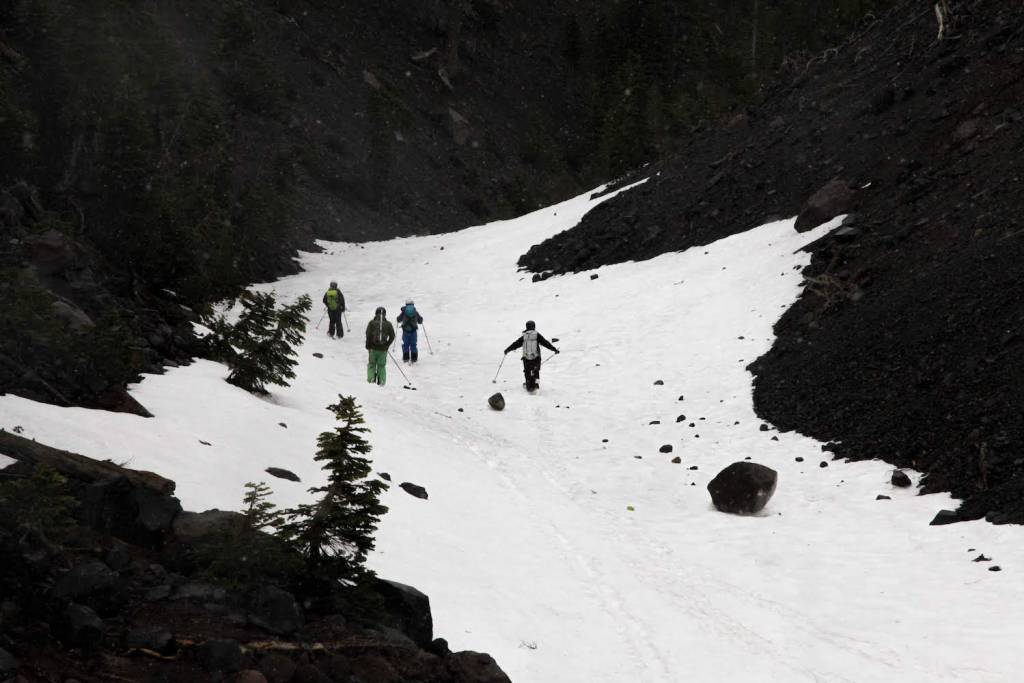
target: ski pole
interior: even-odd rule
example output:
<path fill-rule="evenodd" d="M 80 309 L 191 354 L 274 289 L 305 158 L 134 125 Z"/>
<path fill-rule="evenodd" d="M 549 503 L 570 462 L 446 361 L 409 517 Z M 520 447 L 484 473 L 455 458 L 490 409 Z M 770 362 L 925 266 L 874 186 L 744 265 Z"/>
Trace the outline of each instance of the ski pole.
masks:
<path fill-rule="evenodd" d="M 548 358 L 543 360 L 541 364 L 541 365 L 546 364 L 549 360 L 553 359 L 557 354 L 558 353 L 554 353 L 548 356 Z"/>
<path fill-rule="evenodd" d="M 413 384 L 405 374 L 400 365 L 397 361 L 392 353 L 388 350 L 388 354 L 401 374 L 406 381 L 410 388 L 412 388 Z"/>
<path fill-rule="evenodd" d="M 494 378 L 491 383 L 496 383 L 497 378 L 503 365 L 504 361 L 507 357 L 507 354 L 505 354 L 502 359 Z"/>
<path fill-rule="evenodd" d="M 348 332 L 351 332 L 351 329 L 349 323 L 348 324 L 347 314 L 344 310 L 342 312 Z"/>
<path fill-rule="evenodd" d="M 433 353 L 430 342 L 426 327 L 425 328 L 425 324 L 423 327 L 425 337 L 430 355 L 433 355 Z"/>
<path fill-rule="evenodd" d="M 318 330 L 323 320 L 327 313 L 327 309 L 325 307 L 324 311 L 315 328 L 316 329 Z"/>

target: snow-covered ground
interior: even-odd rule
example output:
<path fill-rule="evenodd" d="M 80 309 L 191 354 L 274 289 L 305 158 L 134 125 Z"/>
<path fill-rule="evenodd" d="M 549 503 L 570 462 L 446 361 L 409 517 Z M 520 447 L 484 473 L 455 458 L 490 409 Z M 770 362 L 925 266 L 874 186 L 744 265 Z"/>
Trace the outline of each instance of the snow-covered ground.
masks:
<path fill-rule="evenodd" d="M 890 468 L 882 462 L 834 463 L 822 469 L 820 443 L 793 433 L 762 432 L 752 409 L 748 363 L 771 346 L 773 323 L 799 293 L 801 248 L 829 227 L 798 235 L 789 221 L 772 223 L 702 248 L 635 263 L 534 283 L 516 270 L 516 258 L 531 245 L 576 223 L 596 202 L 584 196 L 521 218 L 445 235 L 362 245 L 326 244 L 326 253 L 303 255 L 304 272 L 267 286 L 286 300 L 307 292 L 318 302 L 330 279 L 338 278 L 350 306 L 351 336 L 332 342 L 312 319 L 294 385 L 261 400 L 223 382 L 225 368 L 206 361 L 147 378 L 131 392 L 156 418 L 39 405 L 13 396 L 0 397 L 0 424 L 50 444 L 171 476 L 187 509 L 238 508 L 245 481 L 268 480 L 282 506 L 299 502 L 321 473 L 312 460 L 315 435 L 333 425 L 324 407 L 339 393 L 357 395 L 371 428 L 376 469 L 427 488 L 427 502 L 392 487 L 371 565 L 383 576 L 415 585 L 431 595 L 436 631 L 455 648 L 489 651 L 517 683 L 657 681 L 1010 681 L 1020 676 L 1024 551 L 1019 528 L 976 523 L 929 527 L 933 513 L 956 502 L 889 487 Z M 362 332 L 378 304 L 394 316 L 408 295 L 416 299 L 433 346 L 432 356 L 421 333 L 419 365 L 406 369 L 418 389 L 409 392 L 392 364 L 387 388 L 366 385 Z M 779 470 L 778 492 L 762 514 L 750 518 L 720 514 L 711 507 L 705 484 L 722 466 L 747 457 Z M 563 353 L 544 366 L 539 395 L 525 395 L 518 358 L 510 354 L 496 386 L 491 382 L 505 348 L 529 318 Z M 292 469 L 305 483 L 275 480 L 262 472 L 267 465 Z M 497 388 L 504 392 L 509 406 L 499 414 L 485 400 Z M 970 561 L 982 551 L 995 559 L 989 564 Z"/>

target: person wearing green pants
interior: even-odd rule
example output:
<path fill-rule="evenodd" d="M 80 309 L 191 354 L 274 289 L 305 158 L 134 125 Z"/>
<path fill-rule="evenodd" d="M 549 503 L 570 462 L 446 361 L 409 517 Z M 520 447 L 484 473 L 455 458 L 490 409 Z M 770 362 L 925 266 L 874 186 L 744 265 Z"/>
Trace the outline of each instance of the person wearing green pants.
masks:
<path fill-rule="evenodd" d="M 382 386 L 386 384 L 386 368 L 389 349 L 395 337 L 395 331 L 391 323 L 387 320 L 385 307 L 378 307 L 374 317 L 369 323 L 366 329 L 366 348 L 369 354 L 367 381 Z"/>

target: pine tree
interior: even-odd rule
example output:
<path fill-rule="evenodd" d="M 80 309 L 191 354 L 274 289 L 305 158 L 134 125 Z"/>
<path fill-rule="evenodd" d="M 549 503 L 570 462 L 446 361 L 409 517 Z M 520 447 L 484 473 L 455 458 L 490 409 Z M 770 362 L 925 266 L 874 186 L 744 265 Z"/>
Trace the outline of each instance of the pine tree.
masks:
<path fill-rule="evenodd" d="M 382 481 L 366 479 L 372 471 L 370 460 L 366 457 L 372 448 L 363 435 L 369 431 L 354 398 L 339 396 L 339 402 L 327 407 L 341 424 L 332 431 L 321 433 L 318 438 L 318 449 L 315 460 L 323 463 L 323 468 L 328 474 L 327 485 L 310 489 L 311 494 L 320 496 L 319 501 L 286 511 L 288 519 L 281 532 L 303 555 L 312 574 L 338 581 L 351 582 L 368 572 L 363 565 L 367 555 L 374 546 L 373 534 L 381 517 L 388 509 L 379 502 L 379 496 L 387 487 Z"/>
<path fill-rule="evenodd" d="M 297 362 L 294 347 L 302 342 L 307 319 L 305 314 L 312 307 L 309 295 L 303 295 L 293 304 L 276 309 L 273 294 L 246 291 L 240 298 L 243 311 L 237 323 L 230 327 L 230 346 L 234 347 L 226 359 L 231 371 L 226 381 L 254 393 L 267 394 L 266 384 L 288 386 L 288 381 L 295 377 L 293 369 Z M 226 326 L 219 321 L 216 327 L 223 330 Z M 218 345 L 224 351 L 224 345 Z"/>
<path fill-rule="evenodd" d="M 283 515 L 269 499 L 273 492 L 271 488 L 264 482 L 247 482 L 245 486 L 245 493 L 243 499 L 243 514 L 246 519 L 246 528 L 251 531 L 260 531 L 265 529 L 278 530 L 283 524 Z"/>

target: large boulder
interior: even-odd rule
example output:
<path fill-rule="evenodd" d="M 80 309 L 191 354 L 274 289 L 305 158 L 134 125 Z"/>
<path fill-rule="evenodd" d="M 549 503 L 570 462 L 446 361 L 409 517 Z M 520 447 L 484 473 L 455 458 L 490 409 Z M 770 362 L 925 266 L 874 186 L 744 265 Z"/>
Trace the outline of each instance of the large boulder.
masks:
<path fill-rule="evenodd" d="M 239 529 L 244 522 L 244 515 L 237 512 L 212 509 L 200 513 L 190 512 L 181 512 L 175 519 L 173 525 L 174 535 L 180 539 L 192 541 L 211 537 L 224 536 L 232 534 Z"/>
<path fill-rule="evenodd" d="M 150 547 L 159 547 L 170 530 L 175 519 L 181 511 L 181 505 L 177 498 L 157 492 L 150 488 L 136 484 L 126 477 L 118 476 L 91 484 L 85 488 L 80 511 L 82 521 L 95 529 L 126 541 Z"/>
<path fill-rule="evenodd" d="M 12 676 L 17 673 L 18 665 L 17 660 L 6 650 L 0 647 L 0 680 L 6 680 L 7 677 Z"/>
<path fill-rule="evenodd" d="M 432 616 L 428 596 L 413 587 L 389 580 L 377 578 L 374 582 L 374 590 L 383 600 L 383 605 L 391 624 L 407 635 L 421 648 L 427 648 L 433 640 Z"/>
<path fill-rule="evenodd" d="M 505 400 L 502 394 L 498 392 L 489 397 L 488 402 L 489 406 L 493 409 L 497 411 L 502 411 L 505 407 Z"/>
<path fill-rule="evenodd" d="M 229 639 L 210 639 L 201 644 L 196 650 L 197 658 L 204 668 L 209 671 L 231 673 L 239 670 L 243 662 L 243 655 L 241 647 L 237 641 Z"/>
<path fill-rule="evenodd" d="M 55 596 L 62 599 L 77 600 L 94 596 L 100 594 L 116 592 L 120 587 L 119 575 L 102 562 L 96 560 L 77 565 L 59 579 L 54 589 Z"/>
<path fill-rule="evenodd" d="M 738 514 L 752 514 L 762 510 L 775 492 L 777 481 L 777 472 L 771 468 L 752 462 L 743 461 L 730 464 L 710 481 L 707 487 L 716 508 L 724 512 Z"/>
<path fill-rule="evenodd" d="M 248 618 L 249 622 L 272 633 L 281 634 L 290 634 L 300 629 L 304 624 L 304 618 L 301 610 L 293 595 L 281 589 L 271 586 L 267 586 L 259 589 L 254 593 L 250 601 Z"/>
<path fill-rule="evenodd" d="M 461 651 L 453 654 L 445 660 L 452 676 L 452 680 L 461 683 L 511 683 L 510 679 L 499 667 L 493 658 L 487 654 L 468 651 Z"/>
<path fill-rule="evenodd" d="M 92 648 L 98 646 L 103 639 L 104 624 L 95 611 L 85 606 L 71 603 L 66 610 L 64 615 L 65 621 L 67 644 L 73 647 Z"/>
<path fill-rule="evenodd" d="M 830 220 L 838 215 L 847 213 L 851 210 L 854 194 L 849 183 L 840 179 L 834 179 L 822 187 L 809 198 L 801 210 L 796 220 L 795 229 L 799 232 L 804 232 L 812 229 Z"/>

